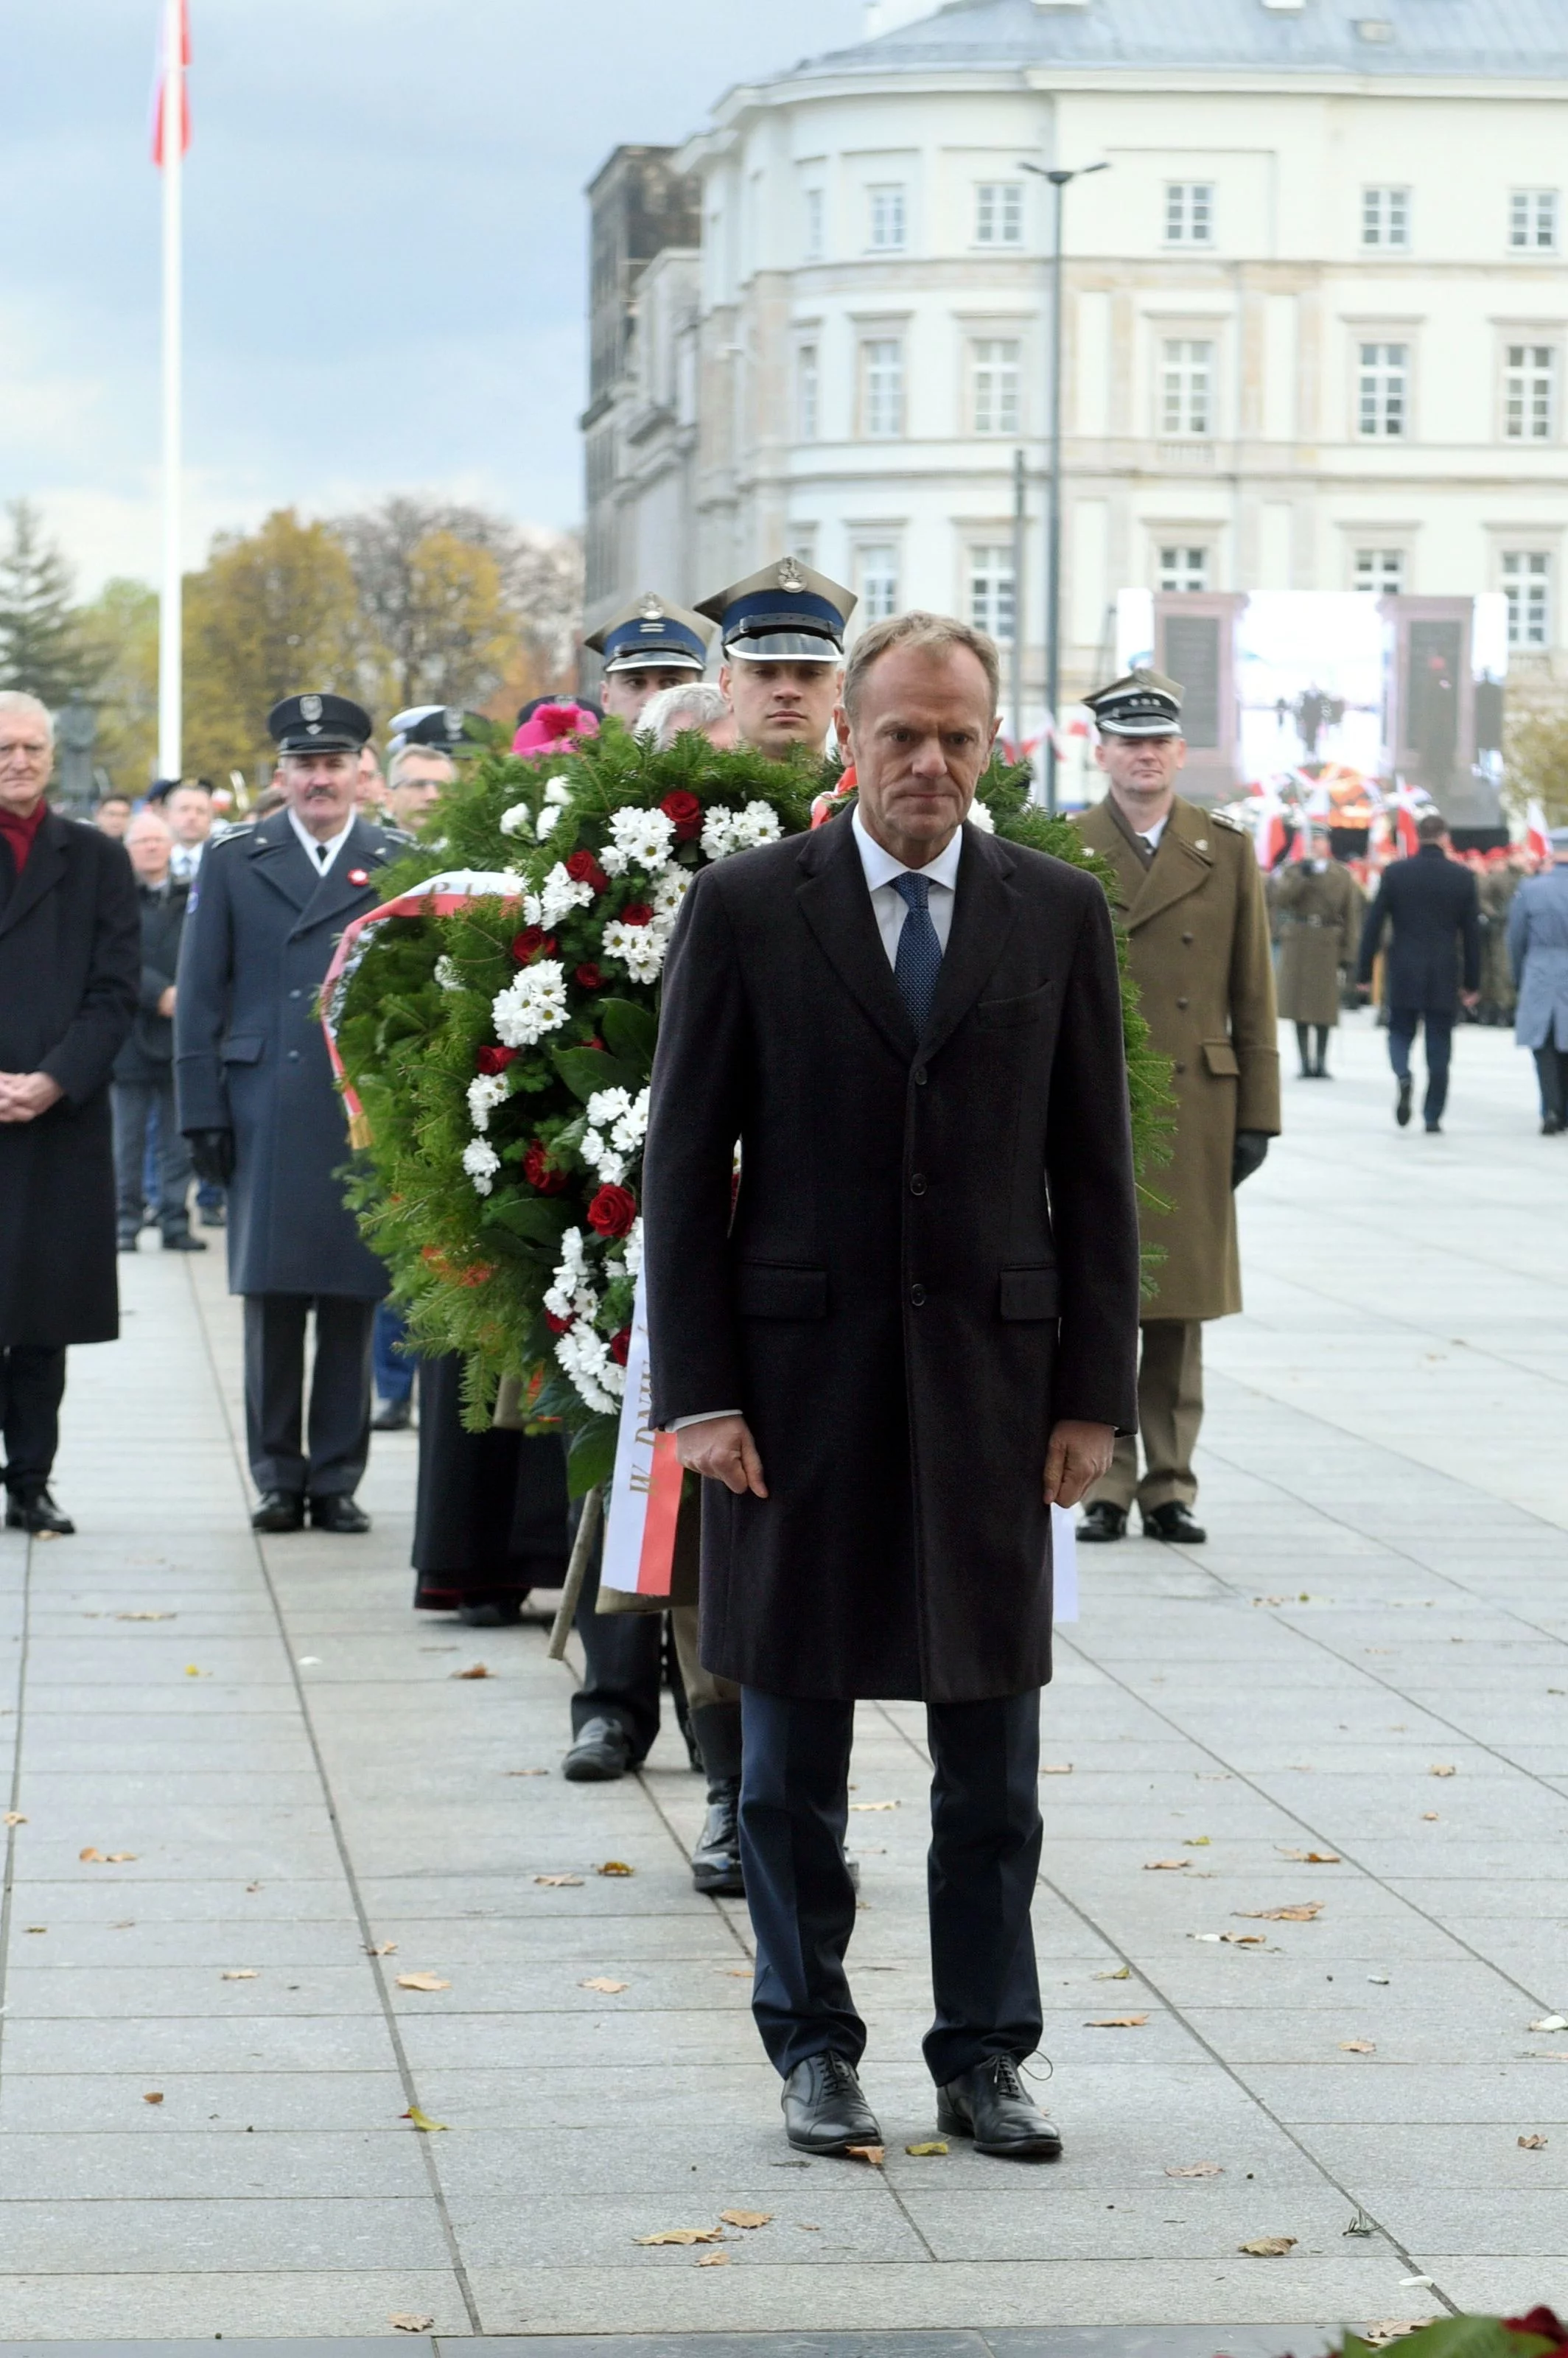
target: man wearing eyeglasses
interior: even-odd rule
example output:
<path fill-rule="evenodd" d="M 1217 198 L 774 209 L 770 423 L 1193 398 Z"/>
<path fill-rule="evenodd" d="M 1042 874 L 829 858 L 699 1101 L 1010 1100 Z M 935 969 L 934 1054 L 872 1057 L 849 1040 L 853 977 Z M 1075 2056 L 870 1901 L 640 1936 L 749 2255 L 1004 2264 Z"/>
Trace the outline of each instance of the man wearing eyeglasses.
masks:
<path fill-rule="evenodd" d="M 35 1535 L 64 1536 L 75 1529 L 49 1494 L 69 1346 L 115 1339 L 118 1330 L 113 1133 L 108 1084 L 114 1061 L 134 1022 L 141 981 L 140 920 L 130 864 L 123 846 L 103 831 L 50 813 L 45 796 L 54 761 L 54 729 L 47 707 L 28 694 L 0 692 L 0 1422 L 5 1454 L 6 1525 Z"/>

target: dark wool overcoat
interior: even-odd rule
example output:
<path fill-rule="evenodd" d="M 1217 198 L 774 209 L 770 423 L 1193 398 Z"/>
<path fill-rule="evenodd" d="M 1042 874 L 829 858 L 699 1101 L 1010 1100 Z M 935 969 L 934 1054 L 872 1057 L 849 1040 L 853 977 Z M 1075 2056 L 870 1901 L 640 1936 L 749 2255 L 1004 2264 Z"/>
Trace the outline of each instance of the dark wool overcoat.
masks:
<path fill-rule="evenodd" d="M 925 1036 L 915 1040 L 879 933 L 851 825 L 841 818 L 808 836 L 732 857 L 701 872 L 683 904 L 666 969 L 643 1177 L 654 1422 L 738 1409 L 755 1433 L 770 1495 L 764 1499 L 705 1486 L 701 1573 L 704 1664 L 718 1674 L 786 1696 L 978 1700 L 1022 1693 L 1050 1678 L 1052 1582 L 1043 1471 L 1052 1422 L 1073 1417 L 1130 1430 L 1134 1421 L 1139 1263 L 1117 963 L 1109 912 L 1098 882 L 1076 868 L 965 827 L 950 936 Z M 731 1170 L 738 1143 L 742 1173 L 731 1218 Z"/>
<path fill-rule="evenodd" d="M 1476 878 L 1468 869 L 1448 858 L 1441 844 L 1431 844 L 1386 869 L 1364 922 L 1358 956 L 1358 979 L 1369 981 L 1386 928 L 1391 933 L 1387 953 L 1386 999 L 1391 1011 L 1454 1016 L 1457 1012 L 1461 971 L 1465 990 L 1478 990 L 1481 972 L 1479 903 Z"/>
<path fill-rule="evenodd" d="M 284 810 L 208 845 L 190 898 L 178 969 L 176 1016 L 176 1077 L 181 1130 L 232 1128 L 237 1153 L 228 1212 L 229 1283 L 233 1293 L 332 1295 L 376 1301 L 387 1292 L 385 1268 L 367 1249 L 344 1199 L 341 1172 L 351 1157 L 345 1109 L 334 1085 L 316 1000 L 338 938 L 348 922 L 382 900 L 381 871 L 406 849 L 403 840 L 358 818 L 326 875 L 318 873 Z"/>
<path fill-rule="evenodd" d="M 161 891 L 137 886 L 141 930 L 141 970 L 137 1009 L 131 1033 L 119 1051 L 112 1077 L 122 1082 L 168 1083 L 172 1077 L 174 1020 L 159 1012 L 158 1003 L 165 990 L 175 984 L 189 887 L 184 882 L 170 880 Z"/>
<path fill-rule="evenodd" d="M 124 847 L 92 827 L 50 814 L 43 819 L 19 879 L 7 846 L 0 840 L 0 1071 L 48 1073 L 65 1092 L 55 1107 L 28 1123 L 0 1123 L 0 1346 L 56 1347 L 115 1339 L 118 1330 L 115 1205 L 109 1076 L 136 1009 L 141 961 L 139 914 L 133 874 Z"/>

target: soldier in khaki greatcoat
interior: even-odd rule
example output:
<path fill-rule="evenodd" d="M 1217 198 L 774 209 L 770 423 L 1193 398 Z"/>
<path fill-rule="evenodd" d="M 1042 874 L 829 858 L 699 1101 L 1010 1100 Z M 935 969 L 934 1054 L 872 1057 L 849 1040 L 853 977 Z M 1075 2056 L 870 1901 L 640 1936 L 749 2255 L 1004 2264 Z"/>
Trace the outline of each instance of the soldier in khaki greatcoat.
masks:
<path fill-rule="evenodd" d="M 1355 967 L 1365 906 L 1360 890 L 1347 870 L 1332 860 L 1328 830 L 1314 827 L 1310 858 L 1276 871 L 1270 896 L 1279 948 L 1278 990 L 1280 1016 L 1295 1026 L 1303 1079 L 1330 1077 L 1325 1062 L 1328 1031 L 1337 1026 L 1340 1013 L 1342 968 Z"/>
<path fill-rule="evenodd" d="M 1080 818 L 1084 838 L 1116 871 L 1118 908 L 1154 1046 L 1172 1059 L 1176 1111 L 1172 1160 L 1149 1176 L 1169 1210 L 1142 1217 L 1142 1241 L 1162 1250 L 1155 1296 L 1142 1306 L 1139 1408 L 1145 1471 L 1139 1480 L 1136 1442 L 1119 1439 L 1110 1474 L 1092 1491 L 1079 1536 L 1095 1541 L 1122 1538 L 1135 1496 L 1146 1536 L 1200 1543 L 1206 1535 L 1190 1512 L 1198 1489 L 1191 1463 L 1203 1412 L 1201 1323 L 1241 1310 L 1234 1188 L 1259 1167 L 1281 1125 L 1275 997 L 1264 892 L 1250 838 L 1241 827 L 1178 797 L 1173 784 L 1184 760 L 1179 686 L 1155 673 L 1139 670 L 1087 699 L 1100 730 L 1096 760 L 1108 775 L 1108 794 Z"/>

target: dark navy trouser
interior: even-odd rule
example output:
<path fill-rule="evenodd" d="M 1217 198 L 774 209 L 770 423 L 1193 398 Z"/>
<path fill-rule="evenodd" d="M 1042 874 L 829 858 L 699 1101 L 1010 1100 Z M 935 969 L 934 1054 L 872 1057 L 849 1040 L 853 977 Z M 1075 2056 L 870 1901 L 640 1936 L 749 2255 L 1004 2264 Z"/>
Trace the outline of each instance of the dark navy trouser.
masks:
<path fill-rule="evenodd" d="M 1027 2057 L 1038 2045 L 1043 2021 L 1030 1914 L 1043 1840 L 1038 1799 L 1039 1691 L 976 1703 L 926 1704 L 933 1773 L 928 1888 L 935 2015 L 923 2046 L 927 2065 L 939 2086 L 990 2056 Z M 832 2050 L 858 2062 L 867 2036 L 852 2000 L 844 1963 L 857 1909 L 844 1852 L 854 1707 L 851 1702 L 798 1700 L 746 1688 L 743 1692 L 743 1760 L 740 1825 L 746 1893 L 758 1948 L 752 2011 L 769 2056 L 784 2077 L 811 2054 Z"/>
<path fill-rule="evenodd" d="M 1423 1105 L 1423 1120 L 1429 1124 L 1441 1120 L 1447 1098 L 1454 1018 L 1450 1014 L 1396 1009 L 1390 1009 L 1389 1044 L 1390 1063 L 1396 1076 L 1403 1080 L 1410 1076 L 1411 1053 L 1418 1027 L 1424 1022 L 1427 1085 Z"/>

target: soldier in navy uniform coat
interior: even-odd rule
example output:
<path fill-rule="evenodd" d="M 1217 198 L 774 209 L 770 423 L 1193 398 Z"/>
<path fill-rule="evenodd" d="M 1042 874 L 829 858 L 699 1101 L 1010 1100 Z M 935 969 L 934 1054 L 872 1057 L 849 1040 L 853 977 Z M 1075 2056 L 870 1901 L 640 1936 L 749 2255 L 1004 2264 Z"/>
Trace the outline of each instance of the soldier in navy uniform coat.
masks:
<path fill-rule="evenodd" d="M 176 1065 L 179 1115 L 199 1174 L 230 1186 L 229 1275 L 231 1291 L 244 1296 L 246 1446 L 260 1500 L 252 1521 L 262 1531 L 299 1530 L 308 1508 L 315 1529 L 354 1533 L 370 1528 L 353 1496 L 369 1454 L 373 1311 L 387 1289 L 384 1268 L 362 1242 L 340 1177 L 350 1152 L 344 1109 L 335 1088 L 315 1002 L 336 944 L 346 925 L 383 898 L 382 872 L 404 849 L 404 839 L 358 817 L 354 798 L 360 751 L 371 735 L 371 719 L 355 702 L 327 693 L 287 698 L 268 716 L 287 806 L 210 846 L 189 907 L 177 983 Z M 315 1359 L 307 1431 L 303 1393 L 306 1321 L 315 1310 Z"/>

